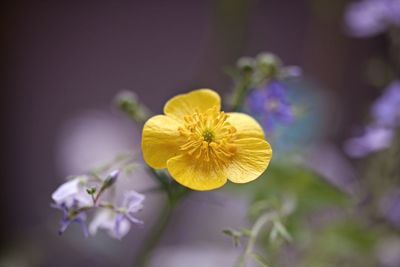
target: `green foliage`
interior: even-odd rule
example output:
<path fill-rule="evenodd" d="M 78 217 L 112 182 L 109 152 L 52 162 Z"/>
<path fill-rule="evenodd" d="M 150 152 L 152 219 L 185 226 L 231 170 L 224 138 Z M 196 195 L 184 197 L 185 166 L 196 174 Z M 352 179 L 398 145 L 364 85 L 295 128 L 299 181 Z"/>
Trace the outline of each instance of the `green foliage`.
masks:
<path fill-rule="evenodd" d="M 360 220 L 356 220 L 353 218 L 345 218 L 347 219 L 325 225 L 319 229 L 308 229 L 309 233 L 307 239 L 310 241 L 306 243 L 304 238 L 297 241 L 303 243 L 304 255 L 303 255 L 300 266 L 373 266 L 377 265 L 373 257 L 374 250 L 379 233 L 374 229 L 369 228 L 365 223 Z"/>
<path fill-rule="evenodd" d="M 283 195 L 290 195 L 296 198 L 298 205 L 298 209 L 307 210 L 335 205 L 343 207 L 349 204 L 350 198 L 343 192 L 328 182 L 322 177 L 314 172 L 306 168 L 294 165 L 279 165 L 276 163 L 271 165 L 266 173 L 254 182 L 244 186 L 248 193 L 251 193 L 254 202 L 267 199 L 271 201 L 275 198 L 279 198 Z"/>
<path fill-rule="evenodd" d="M 256 181 L 245 185 L 241 185 L 241 191 L 250 196 L 251 202 L 248 215 L 255 220 L 264 212 L 270 210 L 275 210 L 279 213 L 283 213 L 286 203 L 294 202 L 292 211 L 288 217 L 280 216 L 277 220 L 273 220 L 270 231 L 264 231 L 260 233 L 259 242 L 264 252 L 268 252 L 268 260 L 272 265 L 287 266 L 371 266 L 371 257 L 376 241 L 377 233 L 368 229 L 365 222 L 355 216 L 349 216 L 347 211 L 356 207 L 350 196 L 328 182 L 322 177 L 311 170 L 295 165 L 280 165 L 276 163 L 271 165 L 266 173 Z M 281 262 L 281 258 L 287 253 L 287 248 L 298 252 L 295 263 Z M 230 189 L 236 190 L 237 186 L 231 184 Z M 294 242 L 283 242 L 293 240 Z"/>

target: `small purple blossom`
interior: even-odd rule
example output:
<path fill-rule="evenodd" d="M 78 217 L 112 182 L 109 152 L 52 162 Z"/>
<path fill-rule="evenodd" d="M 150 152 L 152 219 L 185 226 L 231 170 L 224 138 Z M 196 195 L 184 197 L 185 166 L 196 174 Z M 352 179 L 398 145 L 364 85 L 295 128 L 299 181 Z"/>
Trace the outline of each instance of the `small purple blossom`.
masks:
<path fill-rule="evenodd" d="M 267 131 L 272 130 L 276 124 L 283 123 L 289 123 L 293 121 L 294 115 L 293 108 L 288 99 L 288 94 L 287 89 L 284 83 L 278 80 L 271 80 L 266 83 L 263 87 L 255 89 L 251 91 L 247 98 L 247 106 L 251 114 L 260 120 L 262 124 Z"/>
<path fill-rule="evenodd" d="M 362 136 L 352 138 L 346 141 L 344 148 L 345 151 L 349 156 L 357 158 L 363 157 L 373 152 L 385 149 L 389 147 L 393 138 L 394 134 L 393 129 L 377 126 L 370 126 L 366 128 L 365 132 Z"/>
<path fill-rule="evenodd" d="M 400 0 L 361 0 L 348 5 L 345 15 L 345 21 L 350 34 L 357 37 L 368 37 L 376 35 L 385 31 L 391 26 L 400 26 Z"/>
<path fill-rule="evenodd" d="M 96 174 L 78 176 L 66 182 L 57 188 L 52 195 L 53 202 L 52 207 L 62 210 L 63 214 L 63 218 L 60 222 L 61 226 L 59 232 L 61 234 L 66 230 L 71 223 L 78 223 L 81 227 L 86 237 L 89 233 L 93 235 L 96 233 L 98 228 L 106 229 L 112 237 L 120 239 L 128 233 L 131 223 L 138 224 L 144 223 L 133 216 L 133 215 L 143 207 L 142 203 L 145 196 L 134 191 L 127 191 L 125 192 L 120 206 L 116 205 L 116 195 L 112 193 L 102 195 L 109 189 L 114 186 L 120 173 L 119 169 L 112 171 L 103 179 Z M 88 229 L 85 223 L 87 218 L 87 212 L 92 211 L 97 209 L 101 209 L 96 214 Z"/>
<path fill-rule="evenodd" d="M 385 90 L 382 96 L 376 100 L 372 107 L 372 113 L 376 122 L 381 125 L 388 127 L 396 127 L 400 126 L 400 81 L 396 80 L 389 85 Z"/>
<path fill-rule="evenodd" d="M 60 206 L 64 205 L 70 209 L 74 204 L 77 208 L 93 204 L 91 196 L 87 193 L 86 189 L 89 188 L 88 182 L 89 178 L 86 176 L 80 176 L 68 181 L 57 188 L 53 193 L 51 197 L 55 203 Z"/>
<path fill-rule="evenodd" d="M 63 216 L 61 220 L 60 219 L 60 224 L 59 235 L 62 235 L 71 223 L 75 223 L 79 224 L 82 230 L 85 237 L 88 237 L 89 233 L 88 229 L 85 223 L 87 216 L 85 212 L 84 211 L 80 211 L 77 207 L 77 203 L 76 203 L 70 207 L 69 207 L 64 203 L 63 203 L 59 205 L 55 204 L 51 206 L 58 209 L 59 209 L 63 211 Z"/>
<path fill-rule="evenodd" d="M 111 237 L 118 239 L 122 239 L 129 231 L 132 224 L 143 224 L 143 222 L 135 218 L 134 214 L 143 208 L 142 202 L 145 200 L 145 196 L 134 191 L 125 192 L 121 207 L 116 208 L 112 210 L 110 209 L 104 209 L 100 211 L 96 214 L 89 227 L 90 234 L 95 235 L 98 229 L 102 229 L 106 230 Z"/>
<path fill-rule="evenodd" d="M 400 126 L 400 81 L 396 80 L 389 85 L 385 90 L 382 96 L 379 97 L 372 106 L 371 111 L 374 120 L 370 125 L 366 127 L 364 134 L 358 137 L 354 137 L 346 141 L 344 148 L 347 154 L 352 157 L 363 157 L 372 152 L 389 148 L 394 137 L 396 128 Z"/>

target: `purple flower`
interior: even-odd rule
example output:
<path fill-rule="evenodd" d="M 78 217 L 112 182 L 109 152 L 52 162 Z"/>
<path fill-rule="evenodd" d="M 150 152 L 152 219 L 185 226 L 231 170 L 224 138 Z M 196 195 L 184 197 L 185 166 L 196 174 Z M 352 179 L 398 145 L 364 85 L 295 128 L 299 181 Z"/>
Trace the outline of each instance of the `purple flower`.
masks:
<path fill-rule="evenodd" d="M 357 37 L 367 37 L 376 35 L 387 30 L 388 26 L 400 26 L 400 0 L 362 0 L 364 1 L 359 1 L 349 4 L 345 14 L 345 21 L 350 34 Z"/>
<path fill-rule="evenodd" d="M 395 80 L 385 90 L 382 96 L 378 98 L 372 106 L 371 110 L 374 120 L 366 129 L 364 134 L 361 136 L 349 139 L 345 144 L 344 149 L 349 156 L 356 157 L 363 157 L 372 152 L 386 149 L 390 146 L 395 134 L 395 129 L 400 126 L 400 81 Z"/>
<path fill-rule="evenodd" d="M 352 138 L 346 141 L 344 148 L 345 152 L 350 156 L 356 158 L 363 157 L 369 154 L 369 153 L 385 149 L 389 147 L 393 138 L 394 134 L 393 129 L 378 126 L 374 125 L 376 126 L 371 126 L 367 127 L 365 133 L 361 136 Z"/>
<path fill-rule="evenodd" d="M 88 181 L 88 176 L 79 176 L 68 181 L 57 188 L 55 192 L 51 196 L 56 205 L 61 206 L 63 205 L 70 209 L 72 206 L 81 207 L 91 205 L 93 201 L 92 200 L 91 196 L 87 193 L 86 189 L 89 188 Z"/>
<path fill-rule="evenodd" d="M 396 127 L 400 126 L 400 81 L 396 80 L 389 85 L 385 90 L 383 95 L 379 98 L 375 102 L 372 107 L 372 113 L 376 122 L 381 125 L 388 127 Z"/>
<path fill-rule="evenodd" d="M 283 123 L 288 123 L 293 121 L 294 115 L 293 109 L 288 99 L 288 94 L 287 89 L 284 83 L 278 80 L 271 80 L 266 83 L 262 88 L 255 89 L 251 91 L 247 98 L 247 107 L 250 113 L 261 121 L 262 124 L 267 131 L 272 130 L 276 124 Z"/>
<path fill-rule="evenodd" d="M 60 235 L 65 232 L 65 231 L 71 223 L 76 223 L 80 225 L 85 237 L 89 236 L 87 227 L 85 223 L 87 216 L 82 208 L 89 207 L 93 205 L 93 201 L 91 197 L 86 190 L 89 185 L 89 178 L 86 176 L 80 176 L 68 181 L 57 188 L 55 192 L 53 192 L 52 197 L 54 202 L 51 206 L 55 208 L 59 209 L 63 211 L 63 217 L 60 222 L 61 226 L 59 230 Z"/>
<path fill-rule="evenodd" d="M 62 235 L 71 223 L 76 223 L 80 225 L 84 235 L 86 238 L 89 234 L 89 232 L 87 227 L 85 223 L 87 216 L 85 212 L 83 211 L 79 211 L 77 204 L 77 202 L 70 207 L 69 207 L 64 203 L 63 203 L 59 205 L 55 204 L 51 207 L 57 208 L 63 211 L 63 217 L 60 222 L 59 236 L 60 235 Z"/>
<path fill-rule="evenodd" d="M 143 205 L 142 204 L 145 198 L 145 196 L 134 191 L 129 191 L 124 194 L 124 198 L 121 207 L 113 209 L 104 209 L 98 212 L 95 216 L 89 227 L 90 234 L 95 235 L 98 229 L 103 229 L 107 231 L 110 236 L 117 239 L 121 239 L 128 233 L 130 229 L 131 223 L 136 224 L 143 224 L 143 222 L 139 220 L 134 217 L 134 213 L 135 213 L 142 209 Z"/>

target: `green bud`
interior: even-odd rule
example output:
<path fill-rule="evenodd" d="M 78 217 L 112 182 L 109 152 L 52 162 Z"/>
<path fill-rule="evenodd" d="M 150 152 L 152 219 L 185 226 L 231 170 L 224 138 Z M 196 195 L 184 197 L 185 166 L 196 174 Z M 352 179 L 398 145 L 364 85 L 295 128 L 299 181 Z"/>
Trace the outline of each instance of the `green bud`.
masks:
<path fill-rule="evenodd" d="M 266 78 L 271 78 L 275 77 L 279 74 L 282 64 L 281 60 L 278 57 L 271 53 L 260 53 L 256 58 L 256 62 L 258 69 L 262 75 Z"/>
<path fill-rule="evenodd" d="M 117 107 L 124 112 L 130 117 L 136 121 L 140 122 L 144 122 L 145 121 L 150 117 L 148 108 L 141 104 L 135 93 L 134 93 L 130 91 L 122 91 L 116 96 L 115 101 Z"/>
<path fill-rule="evenodd" d="M 96 193 L 97 189 L 94 187 L 90 188 L 87 188 L 86 191 L 89 195 L 94 195 Z"/>
<path fill-rule="evenodd" d="M 104 181 L 102 187 L 103 190 L 107 188 L 112 186 L 116 181 L 118 177 L 119 173 L 119 170 L 115 170 L 111 172 Z"/>
<path fill-rule="evenodd" d="M 222 232 L 227 235 L 231 237 L 233 239 L 234 245 L 235 247 L 239 246 L 240 242 L 240 238 L 241 238 L 243 234 L 239 231 L 238 231 L 231 229 L 224 229 Z"/>
<path fill-rule="evenodd" d="M 237 62 L 237 67 L 242 71 L 247 73 L 248 72 L 252 72 L 254 69 L 254 59 L 250 57 L 241 57 Z"/>

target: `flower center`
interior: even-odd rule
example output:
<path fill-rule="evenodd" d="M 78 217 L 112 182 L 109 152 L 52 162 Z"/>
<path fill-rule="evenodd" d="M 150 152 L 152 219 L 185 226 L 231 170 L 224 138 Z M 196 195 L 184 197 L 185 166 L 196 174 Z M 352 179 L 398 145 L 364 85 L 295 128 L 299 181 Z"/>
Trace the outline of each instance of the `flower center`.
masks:
<path fill-rule="evenodd" d="M 265 103 L 265 108 L 267 111 L 271 111 L 273 112 L 278 110 L 280 106 L 280 103 L 278 99 L 275 99 L 273 98 L 271 99 Z"/>
<path fill-rule="evenodd" d="M 213 140 L 214 142 L 215 137 L 213 132 L 209 129 L 208 129 L 204 130 L 204 131 L 202 135 L 203 137 L 206 142 L 211 143 Z"/>
<path fill-rule="evenodd" d="M 225 165 L 236 153 L 236 146 L 234 143 L 236 136 L 236 128 L 231 125 L 227 120 L 229 116 L 225 113 L 218 110 L 216 106 L 202 113 L 197 111 L 193 114 L 184 117 L 184 126 L 179 128 L 180 135 L 186 138 L 186 142 L 180 146 L 180 150 L 184 151 L 191 156 L 198 160 L 202 160 L 207 162 L 212 161 L 217 164 L 217 166 Z"/>

